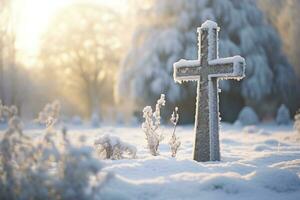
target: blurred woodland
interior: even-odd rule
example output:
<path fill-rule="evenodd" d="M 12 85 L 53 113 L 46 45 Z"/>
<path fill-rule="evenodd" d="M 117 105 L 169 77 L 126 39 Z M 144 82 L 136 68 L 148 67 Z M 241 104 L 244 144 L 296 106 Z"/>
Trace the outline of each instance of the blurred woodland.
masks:
<path fill-rule="evenodd" d="M 299 17 L 300 1 L 296 0 L 145 0 L 126 0 L 125 6 L 119 6 L 99 0 L 89 1 L 71 1 L 56 11 L 50 18 L 46 28 L 40 36 L 38 50 L 34 56 L 28 56 L 25 49 L 17 45 L 23 33 L 18 28 L 22 20 L 22 9 L 32 5 L 31 0 L 0 0 L 0 98 L 5 105 L 17 105 L 22 118 L 31 120 L 46 103 L 58 99 L 62 105 L 62 113 L 67 120 L 75 116 L 88 120 L 93 116 L 97 116 L 101 121 L 133 123 L 142 117 L 141 109 L 147 105 L 154 105 L 157 98 L 164 92 L 167 101 L 165 117 L 169 116 L 174 106 L 178 106 L 182 116 L 179 123 L 193 123 L 196 93 L 195 83 L 176 84 L 173 80 L 173 63 L 181 58 L 190 59 L 197 59 L 197 35 L 196 28 L 208 19 L 215 20 L 221 28 L 219 45 L 220 58 L 238 54 L 246 58 L 247 67 L 245 79 L 240 82 L 224 80 L 220 81 L 222 92 L 220 96 L 220 108 L 222 120 L 231 122 L 235 121 L 240 111 L 246 106 L 252 107 L 258 115 L 261 121 L 273 120 L 279 107 L 284 104 L 288 107 L 292 117 L 300 106 L 300 48 L 296 40 L 300 37 L 300 24 Z"/>

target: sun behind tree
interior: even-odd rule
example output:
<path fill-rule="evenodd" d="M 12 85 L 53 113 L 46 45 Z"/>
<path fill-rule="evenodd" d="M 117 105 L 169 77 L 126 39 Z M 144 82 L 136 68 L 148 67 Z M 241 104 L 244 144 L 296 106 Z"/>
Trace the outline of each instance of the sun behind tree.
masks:
<path fill-rule="evenodd" d="M 56 15 L 43 38 L 41 48 L 40 59 L 43 65 L 44 74 L 48 79 L 50 83 L 56 90 L 57 94 L 61 95 L 83 113 L 88 116 L 97 115 L 101 112 L 101 106 L 106 103 L 113 103 L 113 84 L 115 77 L 114 75 L 119 62 L 120 52 L 121 46 L 118 23 L 119 17 L 110 8 L 93 4 L 76 4 L 62 10 Z"/>

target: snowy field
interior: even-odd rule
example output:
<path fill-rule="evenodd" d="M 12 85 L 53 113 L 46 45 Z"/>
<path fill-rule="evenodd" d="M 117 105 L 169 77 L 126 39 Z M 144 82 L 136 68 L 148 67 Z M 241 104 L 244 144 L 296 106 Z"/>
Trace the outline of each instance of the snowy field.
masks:
<path fill-rule="evenodd" d="M 222 161 L 218 162 L 197 163 L 191 159 L 194 135 L 192 126 L 178 127 L 177 133 L 182 143 L 176 159 L 171 157 L 168 142 L 172 129 L 167 127 L 162 129 L 165 137 L 160 147 L 160 156 L 151 156 L 146 148 L 145 136 L 140 127 L 135 128 L 115 127 L 103 127 L 99 129 L 78 128 L 70 129 L 67 135 L 74 140 L 82 135 L 86 136 L 86 143 L 93 145 L 95 138 L 102 134 L 108 134 L 118 136 L 124 141 L 137 146 L 137 159 L 127 160 L 104 160 L 104 172 L 109 172 L 114 175 L 101 191 L 102 199 L 256 199 L 263 199 L 300 200 L 300 138 L 291 126 L 284 126 L 264 125 L 248 127 L 239 127 L 223 123 L 220 134 Z M 40 135 L 39 130 L 28 130 L 24 131 L 37 139 Z"/>

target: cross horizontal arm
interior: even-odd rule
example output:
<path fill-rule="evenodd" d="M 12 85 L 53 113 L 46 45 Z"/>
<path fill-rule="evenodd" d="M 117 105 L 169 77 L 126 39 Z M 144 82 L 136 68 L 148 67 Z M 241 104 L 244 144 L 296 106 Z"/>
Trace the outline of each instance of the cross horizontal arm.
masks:
<path fill-rule="evenodd" d="M 217 77 L 227 79 L 239 79 L 244 77 L 245 75 L 245 69 L 244 64 L 245 66 L 245 59 L 240 56 L 233 56 L 235 57 L 221 58 L 212 60 L 207 63 L 209 64 L 208 71 L 209 77 Z"/>
<path fill-rule="evenodd" d="M 175 63 L 174 62 L 173 68 L 174 66 L 174 73 L 173 75 L 176 82 L 199 80 L 200 76 L 200 61 L 198 60 L 187 60 L 181 59 L 181 60 Z"/>

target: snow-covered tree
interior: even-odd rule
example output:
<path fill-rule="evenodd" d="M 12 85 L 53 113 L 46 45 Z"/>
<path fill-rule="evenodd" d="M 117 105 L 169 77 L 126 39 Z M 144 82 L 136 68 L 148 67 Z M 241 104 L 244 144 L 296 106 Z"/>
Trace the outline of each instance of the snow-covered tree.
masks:
<path fill-rule="evenodd" d="M 16 6 L 18 2 L 15 0 L 0 0 L 0 97 L 5 104 L 10 105 L 15 105 L 18 109 L 20 114 L 22 114 L 25 101 L 26 101 L 33 92 L 30 89 L 32 85 L 30 84 L 32 83 L 29 76 L 27 75 L 28 71 L 23 68 L 21 59 L 20 58 L 22 53 L 17 46 L 18 37 L 19 37 L 17 28 L 20 18 L 21 7 Z"/>
<path fill-rule="evenodd" d="M 300 50 L 299 45 L 295 41 L 299 39 L 300 33 L 300 22 L 298 19 L 300 15 L 299 11 L 300 7 L 300 0 L 258 0 L 259 4 L 262 9 L 267 15 L 270 21 L 276 28 L 282 38 L 284 50 L 287 54 L 289 60 L 293 66 L 299 77 L 300 77 L 300 57 L 299 59 Z"/>
<path fill-rule="evenodd" d="M 290 119 L 290 113 L 287 107 L 283 104 L 279 107 L 279 108 L 277 112 L 276 121 L 276 123 L 280 125 L 289 124 L 291 120 Z"/>
<path fill-rule="evenodd" d="M 243 108 L 239 114 L 236 122 L 235 122 L 236 124 L 247 125 L 254 125 L 259 123 L 259 119 L 257 115 L 254 110 L 250 107 L 247 106 Z"/>
<path fill-rule="evenodd" d="M 246 72 L 246 78 L 240 83 L 229 81 L 221 81 L 221 106 L 222 118 L 226 120 L 234 120 L 242 108 L 246 105 L 254 107 L 263 118 L 266 109 L 276 113 L 278 102 L 291 106 L 291 93 L 295 87 L 295 78 L 293 70 L 282 53 L 280 40 L 275 30 L 267 24 L 263 14 L 257 7 L 256 2 L 251 0 L 177 0 L 152 0 L 149 6 L 138 12 L 139 23 L 133 36 L 132 44 L 122 64 L 122 68 L 119 74 L 119 80 L 118 87 L 119 95 L 136 102 L 137 108 L 155 100 L 153 98 L 161 93 L 165 93 L 171 104 L 176 104 L 183 108 L 182 118 L 183 122 L 188 119 L 193 120 L 195 98 L 195 84 L 185 83 L 183 87 L 175 84 L 172 75 L 174 62 L 182 58 L 197 59 L 197 35 L 196 28 L 208 19 L 216 21 L 221 28 L 219 46 L 220 58 L 239 54 L 245 57 L 247 65 Z M 230 110 L 226 110 L 226 105 L 230 105 Z"/>

